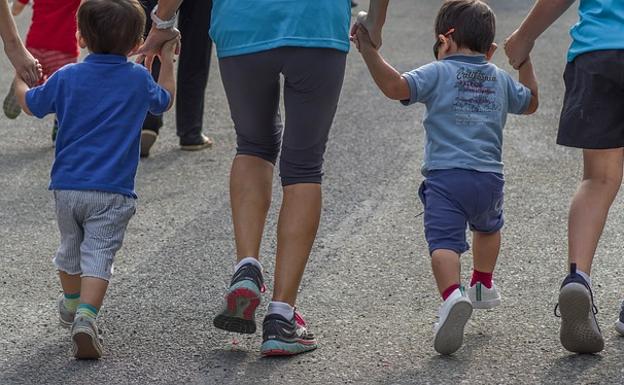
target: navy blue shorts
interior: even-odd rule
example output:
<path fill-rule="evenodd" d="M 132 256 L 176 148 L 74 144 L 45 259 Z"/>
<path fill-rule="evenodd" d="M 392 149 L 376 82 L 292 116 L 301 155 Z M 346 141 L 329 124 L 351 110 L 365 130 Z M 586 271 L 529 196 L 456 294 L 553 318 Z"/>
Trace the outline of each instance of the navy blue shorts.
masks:
<path fill-rule="evenodd" d="M 429 172 L 419 189 L 419 195 L 424 207 L 424 218 L 425 236 L 429 246 L 430 255 L 434 250 L 441 249 L 452 250 L 460 254 L 468 250 L 469 246 L 466 240 L 466 228 L 468 224 L 472 231 L 491 233 L 499 231 L 504 224 L 503 213 L 503 196 L 504 178 L 502 174 L 460 169 L 451 169 L 447 170 L 436 170 Z"/>

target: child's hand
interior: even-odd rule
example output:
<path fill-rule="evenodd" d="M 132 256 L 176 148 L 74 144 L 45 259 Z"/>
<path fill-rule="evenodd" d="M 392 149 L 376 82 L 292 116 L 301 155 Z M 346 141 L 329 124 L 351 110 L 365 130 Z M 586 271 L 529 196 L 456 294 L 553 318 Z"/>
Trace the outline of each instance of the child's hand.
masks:
<path fill-rule="evenodd" d="M 161 61 L 174 62 L 174 58 L 176 54 L 179 50 L 180 39 L 181 38 L 177 37 L 164 43 L 161 49 L 160 55 Z"/>
<path fill-rule="evenodd" d="M 372 41 L 370 36 L 367 30 L 361 25 L 356 32 L 356 33 L 352 39 L 357 48 L 360 53 L 365 54 L 372 51 L 376 51 L 377 49 Z"/>
<path fill-rule="evenodd" d="M 351 40 L 355 42 L 356 37 L 357 39 L 357 34 L 360 29 L 364 28 L 368 33 L 373 46 L 376 48 L 380 48 L 382 41 L 382 32 L 380 27 L 375 26 L 368 16 L 368 12 L 362 11 L 358 13 L 357 18 L 355 23 L 352 27 L 350 33 Z M 356 45 L 357 48 L 357 42 Z"/>
<path fill-rule="evenodd" d="M 515 30 L 505 41 L 504 46 L 505 52 L 509 59 L 509 62 L 517 71 L 528 58 L 531 51 L 534 45 L 535 41 L 526 38 L 520 34 L 519 30 Z"/>

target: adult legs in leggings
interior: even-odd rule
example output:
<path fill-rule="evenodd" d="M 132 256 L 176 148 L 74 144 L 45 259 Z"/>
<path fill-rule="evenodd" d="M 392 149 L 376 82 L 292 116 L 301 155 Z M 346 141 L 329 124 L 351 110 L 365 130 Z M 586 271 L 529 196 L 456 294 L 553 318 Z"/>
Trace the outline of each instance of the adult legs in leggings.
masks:
<path fill-rule="evenodd" d="M 280 148 L 281 124 L 277 113 L 279 103 L 280 73 L 284 74 L 284 92 L 286 123 L 281 147 L 280 170 L 283 188 L 283 198 L 278 221 L 275 278 L 273 300 L 295 305 L 299 285 L 318 229 L 322 202 L 321 185 L 323 156 L 327 139 L 336 109 L 344 74 L 345 54 L 334 50 L 293 48 L 284 48 L 253 55 L 222 59 L 220 63 L 223 80 L 237 132 L 238 150 L 231 171 L 231 201 L 238 260 L 249 256 L 258 257 L 266 216 L 271 203 L 271 187 L 274 163 Z"/>

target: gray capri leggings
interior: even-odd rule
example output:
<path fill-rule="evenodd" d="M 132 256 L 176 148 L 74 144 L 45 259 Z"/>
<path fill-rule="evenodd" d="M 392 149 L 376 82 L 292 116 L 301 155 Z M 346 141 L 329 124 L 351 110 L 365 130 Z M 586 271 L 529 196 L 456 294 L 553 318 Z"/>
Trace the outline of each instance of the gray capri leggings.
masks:
<path fill-rule="evenodd" d="M 275 164 L 281 147 L 280 166 L 280 175 L 283 186 L 300 183 L 321 183 L 323 159 L 329 132 L 336 111 L 345 72 L 346 53 L 333 49 L 290 47 L 284 47 L 252 54 L 228 57 L 219 60 L 221 74 L 237 136 L 237 154 L 255 156 Z M 280 89 L 280 74 L 284 75 L 285 130 L 279 113 Z"/>

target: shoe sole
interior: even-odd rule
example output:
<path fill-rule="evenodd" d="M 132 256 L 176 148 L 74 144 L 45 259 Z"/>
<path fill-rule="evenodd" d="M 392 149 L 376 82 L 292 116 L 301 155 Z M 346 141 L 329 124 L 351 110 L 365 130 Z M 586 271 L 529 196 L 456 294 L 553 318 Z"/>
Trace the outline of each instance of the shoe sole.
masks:
<path fill-rule="evenodd" d="M 615 327 L 616 330 L 620 335 L 624 336 L 624 322 L 623 322 L 619 320 L 617 322 L 616 320 Z"/>
<path fill-rule="evenodd" d="M 226 308 L 214 318 L 213 323 L 215 327 L 223 330 L 245 334 L 251 334 L 256 333 L 255 312 L 260 303 L 260 299 L 259 294 L 248 288 L 243 287 L 239 287 L 228 293 L 226 297 Z"/>
<path fill-rule="evenodd" d="M 317 349 L 318 346 L 316 341 L 314 340 L 307 341 L 303 340 L 296 342 L 287 342 L 276 340 L 268 340 L 263 343 L 261 347 L 261 354 L 266 357 L 273 356 L 290 356 L 308 352 Z"/>
<path fill-rule="evenodd" d="M 208 148 L 212 147 L 213 143 L 212 141 L 209 141 L 202 144 L 192 145 L 180 145 L 180 149 L 183 151 L 197 151 Z"/>
<path fill-rule="evenodd" d="M 157 133 L 147 130 L 143 130 L 141 133 L 141 139 L 140 156 L 143 158 L 148 157 L 151 149 L 158 137 Z"/>
<path fill-rule="evenodd" d="M 84 328 L 84 330 L 80 329 L 72 334 L 74 358 L 79 359 L 97 359 L 101 358 L 102 354 L 101 349 L 95 339 L 96 337 L 92 335 L 92 330 Z"/>
<path fill-rule="evenodd" d="M 3 110 L 6 117 L 13 120 L 17 118 L 21 113 L 21 107 L 18 103 L 16 98 L 15 93 L 14 83 L 12 83 L 8 93 L 5 98 L 3 102 Z"/>
<path fill-rule="evenodd" d="M 578 353 L 596 353 L 602 351 L 604 347 L 604 341 L 599 328 L 592 312 L 592 307 L 590 294 L 588 290 L 584 285 L 577 283 L 569 283 L 560 290 L 559 299 L 559 308 L 561 316 L 560 340 L 564 348 L 571 352 Z"/>
<path fill-rule="evenodd" d="M 445 321 L 436 332 L 434 340 L 434 349 L 439 353 L 443 355 L 448 355 L 457 351 L 463 345 L 463 337 L 465 325 L 471 316 L 474 307 L 467 301 L 459 301 L 451 308 Z"/>

